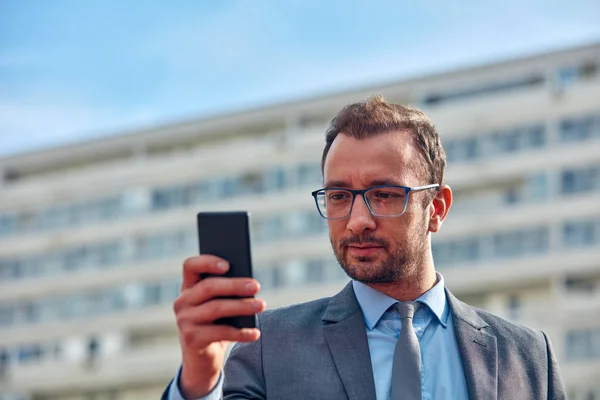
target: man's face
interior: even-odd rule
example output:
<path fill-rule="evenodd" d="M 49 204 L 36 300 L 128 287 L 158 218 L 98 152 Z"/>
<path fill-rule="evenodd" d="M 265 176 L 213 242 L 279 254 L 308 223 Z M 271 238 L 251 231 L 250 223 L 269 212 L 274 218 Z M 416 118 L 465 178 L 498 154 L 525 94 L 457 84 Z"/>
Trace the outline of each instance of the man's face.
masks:
<path fill-rule="evenodd" d="M 331 243 L 336 256 L 341 266 L 351 278 L 366 283 L 387 283 L 418 279 L 422 266 L 422 260 L 429 248 L 429 208 L 424 205 L 427 192 L 417 192 L 409 194 L 408 205 L 405 213 L 399 217 L 375 217 L 371 215 L 361 195 L 356 197 L 351 215 L 345 219 L 328 221 Z M 424 162 L 409 133 L 393 131 L 360 140 L 341 134 L 337 136 L 331 147 L 324 166 L 324 177 L 325 187 L 340 187 L 352 189 L 365 189 L 376 185 L 389 184 L 408 186 L 417 186 L 431 183 L 426 180 L 423 166 Z"/>

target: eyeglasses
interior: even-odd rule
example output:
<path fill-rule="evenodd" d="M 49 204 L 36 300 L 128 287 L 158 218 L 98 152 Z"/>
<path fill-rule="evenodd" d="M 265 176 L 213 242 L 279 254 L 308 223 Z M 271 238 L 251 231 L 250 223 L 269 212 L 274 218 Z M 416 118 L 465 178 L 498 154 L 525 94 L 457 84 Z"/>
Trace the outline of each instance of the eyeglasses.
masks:
<path fill-rule="evenodd" d="M 317 190 L 311 193 L 315 200 L 316 205 L 319 212 L 322 217 L 329 220 L 344 219 L 350 216 L 355 201 L 356 195 L 361 195 L 371 214 L 378 217 L 397 217 L 402 215 L 407 209 L 409 193 L 439 188 L 439 184 L 424 185 L 426 186 L 411 187 L 392 185 L 382 185 L 360 190 L 347 189 L 343 188 L 325 188 Z"/>

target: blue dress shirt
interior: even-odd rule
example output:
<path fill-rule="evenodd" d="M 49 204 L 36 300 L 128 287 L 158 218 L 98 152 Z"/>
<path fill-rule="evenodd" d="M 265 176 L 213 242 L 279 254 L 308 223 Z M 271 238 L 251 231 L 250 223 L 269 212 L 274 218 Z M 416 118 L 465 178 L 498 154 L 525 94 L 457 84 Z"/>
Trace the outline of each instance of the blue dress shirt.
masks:
<path fill-rule="evenodd" d="M 413 318 L 413 326 L 419 341 L 421 353 L 421 383 L 423 400 L 441 399 L 468 400 L 468 393 L 461 359 L 453 327 L 452 316 L 446 298 L 443 277 L 438 273 L 438 281 L 435 286 L 416 300 L 420 305 Z M 399 314 L 394 308 L 389 308 L 398 301 L 357 281 L 353 281 L 353 287 L 364 317 L 375 385 L 377 400 L 390 400 L 393 357 L 396 343 L 401 331 L 401 322 Z"/>
<path fill-rule="evenodd" d="M 456 400 L 468 400 L 468 393 L 461 359 L 453 327 L 452 316 L 446 298 L 443 277 L 438 273 L 438 281 L 435 286 L 416 300 L 422 305 L 417 310 L 413 319 L 413 326 L 419 340 L 421 352 L 421 383 L 423 400 L 451 399 Z M 357 300 L 363 312 L 371 360 L 377 400 L 389 400 L 391 392 L 391 380 L 394 349 L 401 330 L 400 316 L 394 308 L 389 308 L 398 301 L 357 281 L 352 281 Z M 180 369 L 169 388 L 169 400 L 184 400 L 178 388 Z M 211 393 L 200 400 L 209 400 L 221 398 L 223 378 L 221 373 L 218 383 Z"/>

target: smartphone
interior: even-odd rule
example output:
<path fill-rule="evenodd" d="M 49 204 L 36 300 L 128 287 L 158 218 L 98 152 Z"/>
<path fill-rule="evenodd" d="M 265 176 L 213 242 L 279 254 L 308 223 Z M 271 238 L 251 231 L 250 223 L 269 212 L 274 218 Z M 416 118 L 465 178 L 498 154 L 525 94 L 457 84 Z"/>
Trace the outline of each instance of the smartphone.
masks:
<path fill-rule="evenodd" d="M 252 277 L 251 245 L 250 238 L 250 214 L 245 211 L 233 211 L 231 212 L 201 212 L 197 214 L 197 220 L 199 247 L 200 254 L 208 254 L 218 256 L 230 262 L 230 268 L 226 274 L 213 276 L 232 277 Z M 256 316 L 239 316 L 223 318 L 215 321 L 215 324 L 225 324 L 240 328 L 256 328 Z M 214 275 L 202 274 L 203 279 Z"/>

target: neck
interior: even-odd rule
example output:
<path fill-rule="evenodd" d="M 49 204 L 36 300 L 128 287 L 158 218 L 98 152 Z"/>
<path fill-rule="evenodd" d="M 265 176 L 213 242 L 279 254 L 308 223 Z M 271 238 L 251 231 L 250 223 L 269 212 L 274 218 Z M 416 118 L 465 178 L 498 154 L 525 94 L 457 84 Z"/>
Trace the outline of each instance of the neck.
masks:
<path fill-rule="evenodd" d="M 386 283 L 378 283 L 366 284 L 370 287 L 399 301 L 414 301 L 435 286 L 437 282 L 437 277 L 432 259 L 428 262 L 421 266 L 417 266 L 416 273 L 408 277 L 403 277 L 397 281 Z"/>

